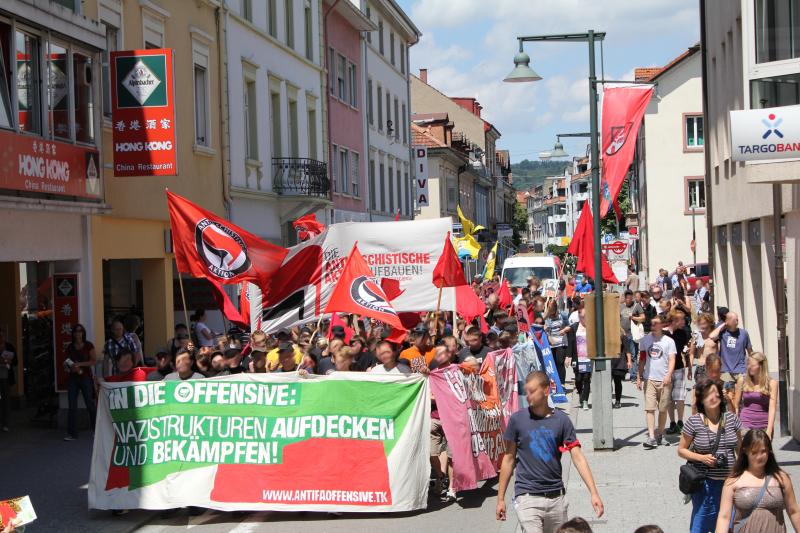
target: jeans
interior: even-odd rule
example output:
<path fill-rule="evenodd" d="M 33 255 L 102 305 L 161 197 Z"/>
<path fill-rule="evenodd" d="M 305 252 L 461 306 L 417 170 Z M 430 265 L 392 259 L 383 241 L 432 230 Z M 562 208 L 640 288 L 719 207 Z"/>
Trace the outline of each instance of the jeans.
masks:
<path fill-rule="evenodd" d="M 554 360 L 558 376 L 561 382 L 562 387 L 564 386 L 566 378 L 566 372 L 565 361 L 567 354 L 567 346 L 560 346 L 552 348 L 552 353 Z"/>
<path fill-rule="evenodd" d="M 632 366 L 630 370 L 630 376 L 632 381 L 635 381 L 638 371 L 639 358 L 638 355 L 638 343 L 634 341 L 630 335 L 626 335 L 625 339 L 626 345 L 626 349 L 629 349 L 632 356 Z M 624 353 L 621 355 L 624 357 Z"/>
<path fill-rule="evenodd" d="M 587 402 L 590 394 L 592 373 L 590 372 L 584 372 L 586 373 L 576 371 L 575 375 L 575 379 L 576 389 L 579 394 L 580 403 Z"/>
<path fill-rule="evenodd" d="M 715 531 L 717 518 L 719 511 L 721 496 L 724 480 L 706 479 L 701 489 L 696 492 L 692 495 L 692 509 L 690 525 L 690 533 L 706 533 Z"/>
<path fill-rule="evenodd" d="M 94 399 L 94 388 L 93 381 L 89 379 L 78 379 L 70 378 L 68 385 L 68 434 L 77 438 L 77 424 L 78 396 L 79 392 L 83 397 L 84 402 L 89 413 L 91 426 L 94 429 L 96 417 L 96 405 Z"/>
<path fill-rule="evenodd" d="M 621 402 L 622 392 L 623 385 L 622 385 L 625 374 L 625 370 L 612 370 L 612 376 L 614 388 L 614 398 L 616 402 Z"/>

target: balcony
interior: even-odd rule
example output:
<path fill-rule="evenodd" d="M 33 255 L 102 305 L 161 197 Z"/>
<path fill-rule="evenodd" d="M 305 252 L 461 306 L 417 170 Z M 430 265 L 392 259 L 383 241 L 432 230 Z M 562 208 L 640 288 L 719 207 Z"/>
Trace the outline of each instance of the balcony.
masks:
<path fill-rule="evenodd" d="M 548 217 L 548 223 L 550 224 L 554 224 L 560 222 L 567 222 L 567 215 L 565 214 L 560 214 L 556 215 L 553 215 Z"/>
<path fill-rule="evenodd" d="M 329 194 L 329 180 L 327 176 L 327 164 L 317 160 L 306 158 L 272 158 L 273 172 L 273 191 L 277 194 L 287 196 L 309 196 L 321 198 L 327 198 Z"/>

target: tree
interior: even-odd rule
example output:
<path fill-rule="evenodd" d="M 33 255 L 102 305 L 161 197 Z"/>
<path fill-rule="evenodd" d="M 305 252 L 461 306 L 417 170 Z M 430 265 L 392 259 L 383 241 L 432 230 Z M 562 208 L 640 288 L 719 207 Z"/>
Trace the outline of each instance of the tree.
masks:
<path fill-rule="evenodd" d="M 611 205 L 606 215 L 601 221 L 601 233 L 612 234 L 616 235 L 618 227 L 616 217 L 616 213 Z M 619 203 L 620 209 L 623 215 L 631 211 L 632 205 L 629 195 L 629 177 L 627 177 L 623 182 L 620 192 L 617 198 Z"/>
<path fill-rule="evenodd" d="M 512 221 L 513 236 L 512 240 L 516 248 L 519 248 L 521 241 L 521 236 L 527 234 L 528 217 L 526 207 L 518 202 L 514 204 L 514 209 Z"/>

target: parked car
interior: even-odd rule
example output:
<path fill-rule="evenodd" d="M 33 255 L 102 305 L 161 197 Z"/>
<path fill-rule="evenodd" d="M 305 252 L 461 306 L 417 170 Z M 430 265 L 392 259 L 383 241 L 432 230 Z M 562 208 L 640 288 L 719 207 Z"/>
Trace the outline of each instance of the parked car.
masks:
<path fill-rule="evenodd" d="M 710 277 L 710 269 L 708 263 L 699 263 L 687 265 L 688 270 L 689 269 L 687 277 L 688 281 L 688 292 L 690 295 L 694 293 L 696 280 L 701 279 L 705 283 L 709 281 Z"/>

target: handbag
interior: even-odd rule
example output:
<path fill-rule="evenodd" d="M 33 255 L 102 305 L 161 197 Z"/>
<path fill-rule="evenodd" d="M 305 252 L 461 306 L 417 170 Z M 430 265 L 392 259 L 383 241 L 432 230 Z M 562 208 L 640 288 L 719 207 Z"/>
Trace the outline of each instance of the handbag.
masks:
<path fill-rule="evenodd" d="M 708 467 L 701 463 L 688 462 L 680 467 L 679 478 L 679 490 L 684 494 L 689 495 L 693 494 L 701 489 L 707 476 Z M 713 447 L 710 454 L 715 455 L 718 448 L 722 433 L 724 430 L 724 413 L 722 422 L 718 428 Z"/>
<path fill-rule="evenodd" d="M 645 335 L 644 328 L 643 324 L 631 321 L 631 336 L 633 341 L 638 343 Z"/>
<path fill-rule="evenodd" d="M 754 502 L 750 509 L 737 526 L 731 530 L 734 533 L 738 533 L 744 526 L 751 515 L 755 510 L 758 506 L 762 500 L 765 494 L 769 484 L 771 477 L 770 475 L 766 475 L 765 479 L 758 497 Z"/>

